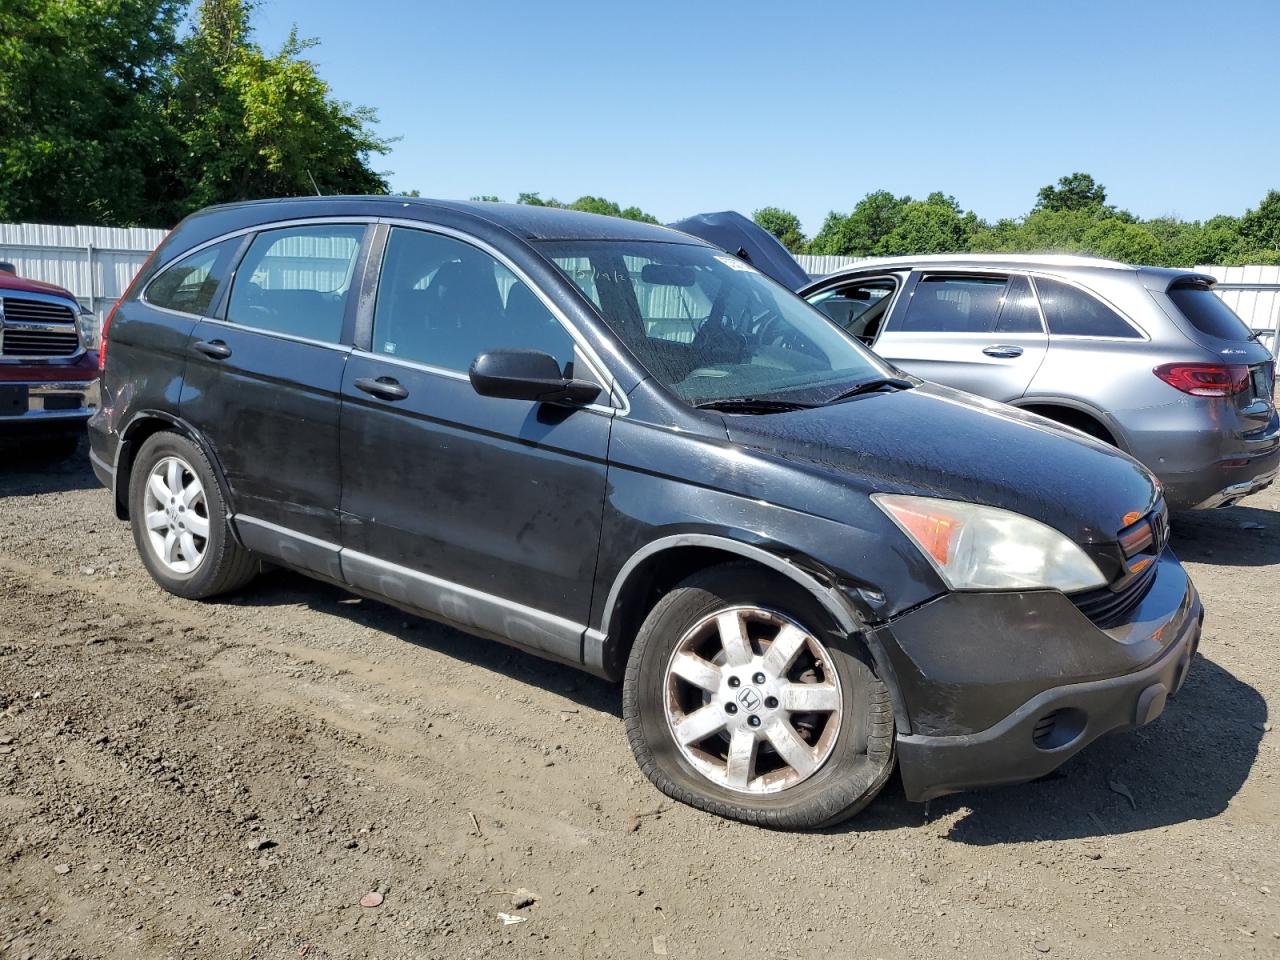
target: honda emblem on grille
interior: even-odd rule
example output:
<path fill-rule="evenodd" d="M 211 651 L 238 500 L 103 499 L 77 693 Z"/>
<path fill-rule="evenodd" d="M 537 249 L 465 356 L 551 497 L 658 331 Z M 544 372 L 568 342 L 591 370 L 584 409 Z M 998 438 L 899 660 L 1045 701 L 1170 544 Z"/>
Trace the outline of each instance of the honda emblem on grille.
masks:
<path fill-rule="evenodd" d="M 1161 552 L 1167 544 L 1169 536 L 1169 527 L 1167 514 L 1163 507 L 1152 513 L 1151 521 L 1152 532 L 1155 552 Z"/>

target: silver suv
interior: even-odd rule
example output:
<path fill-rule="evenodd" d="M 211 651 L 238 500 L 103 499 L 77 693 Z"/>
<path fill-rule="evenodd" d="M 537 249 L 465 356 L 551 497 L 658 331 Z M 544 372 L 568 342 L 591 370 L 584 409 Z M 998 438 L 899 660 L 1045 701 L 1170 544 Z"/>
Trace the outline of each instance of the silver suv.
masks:
<path fill-rule="evenodd" d="M 1274 481 L 1280 461 L 1280 426 L 1274 401 L 1275 361 L 1246 326 L 1212 291 L 1213 277 L 1185 270 L 1130 266 L 1115 261 L 1069 256 L 956 255 L 890 258 L 865 261 L 804 286 L 799 293 L 882 356 L 915 375 L 1029 410 L 1118 446 L 1149 467 L 1161 480 L 1172 509 L 1224 507 Z"/>

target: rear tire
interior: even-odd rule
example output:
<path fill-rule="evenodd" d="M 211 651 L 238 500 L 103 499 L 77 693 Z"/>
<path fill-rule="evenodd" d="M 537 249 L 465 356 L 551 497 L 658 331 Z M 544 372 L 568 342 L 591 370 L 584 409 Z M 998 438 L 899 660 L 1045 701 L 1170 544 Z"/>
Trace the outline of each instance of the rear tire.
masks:
<path fill-rule="evenodd" d="M 260 561 L 236 542 L 227 524 L 227 510 L 215 473 L 200 446 L 176 433 L 164 431 L 147 438 L 134 460 L 129 480 L 129 511 L 134 538 L 141 560 L 154 580 L 168 592 L 189 599 L 202 599 L 239 589 L 251 581 L 260 570 Z"/>
<path fill-rule="evenodd" d="M 753 565 L 733 563 L 711 568 L 689 577 L 659 601 L 643 623 L 632 647 L 624 679 L 623 713 L 632 753 L 648 778 L 667 796 L 702 810 L 766 828 L 801 829 L 833 825 L 861 811 L 881 790 L 894 766 L 894 721 L 888 690 L 875 673 L 867 650 L 857 639 L 841 634 L 818 602 L 801 586 Z"/>

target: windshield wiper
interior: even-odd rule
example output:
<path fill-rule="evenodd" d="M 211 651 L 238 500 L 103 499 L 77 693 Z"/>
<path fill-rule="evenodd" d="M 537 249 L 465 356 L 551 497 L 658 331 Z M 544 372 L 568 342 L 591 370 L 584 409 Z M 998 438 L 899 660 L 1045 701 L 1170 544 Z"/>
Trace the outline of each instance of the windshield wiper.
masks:
<path fill-rule="evenodd" d="M 896 389 L 909 389 L 914 386 L 914 382 L 898 377 L 878 377 L 858 384 L 825 401 L 829 404 L 837 403 L 866 393 L 873 392 L 888 387 L 892 387 Z"/>
<path fill-rule="evenodd" d="M 795 401 L 750 397 L 732 397 L 705 401 L 694 404 L 695 408 L 740 413 L 775 413 L 814 408 L 817 404 Z"/>

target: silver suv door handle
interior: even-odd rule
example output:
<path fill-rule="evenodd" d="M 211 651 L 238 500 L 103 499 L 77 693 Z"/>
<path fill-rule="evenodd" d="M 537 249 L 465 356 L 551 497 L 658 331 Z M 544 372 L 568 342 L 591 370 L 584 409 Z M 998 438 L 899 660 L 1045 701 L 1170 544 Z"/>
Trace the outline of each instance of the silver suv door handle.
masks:
<path fill-rule="evenodd" d="M 982 352 L 986 355 L 993 357 L 1004 358 L 1015 358 L 1021 356 L 1024 352 L 1022 347 L 1014 345 L 1008 345 L 996 344 L 984 348 Z"/>

